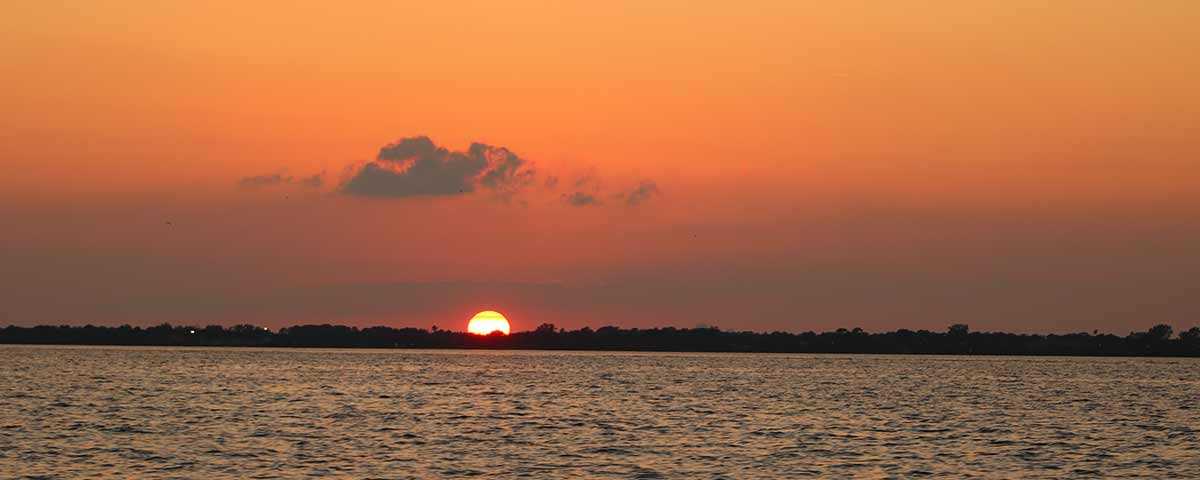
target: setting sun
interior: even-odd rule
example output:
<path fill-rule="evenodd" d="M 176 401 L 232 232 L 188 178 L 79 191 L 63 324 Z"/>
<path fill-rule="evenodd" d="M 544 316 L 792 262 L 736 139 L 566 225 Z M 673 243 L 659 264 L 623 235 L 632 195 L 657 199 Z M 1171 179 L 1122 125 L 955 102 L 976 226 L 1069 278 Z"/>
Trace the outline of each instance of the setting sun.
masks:
<path fill-rule="evenodd" d="M 506 335 L 510 333 L 510 325 L 507 319 L 503 315 L 498 312 L 489 310 L 480 312 L 473 316 L 470 320 L 467 329 L 469 333 L 481 335 L 487 335 L 499 331 Z"/>

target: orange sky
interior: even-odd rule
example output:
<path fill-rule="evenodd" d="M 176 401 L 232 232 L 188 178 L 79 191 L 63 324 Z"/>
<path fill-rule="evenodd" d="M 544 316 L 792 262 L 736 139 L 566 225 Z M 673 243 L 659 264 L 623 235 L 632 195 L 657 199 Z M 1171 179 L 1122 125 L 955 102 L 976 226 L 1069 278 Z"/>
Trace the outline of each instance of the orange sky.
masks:
<path fill-rule="evenodd" d="M 0 254 L 0 323 L 231 322 L 246 320 L 276 325 L 313 321 L 446 327 L 485 307 L 504 311 L 518 331 L 546 320 L 565 326 L 715 324 L 732 329 L 935 328 L 965 320 L 977 329 L 1125 331 L 1158 323 L 1188 324 L 1200 316 L 1194 279 L 1200 266 L 1200 55 L 1200 3 L 1167 0 L 1151 2 L 1062 1 L 663 2 L 254 2 L 8 2 L 0 8 L 0 219 L 6 227 Z M 420 135 L 456 152 L 476 141 L 507 148 L 537 166 L 539 184 L 506 204 L 484 194 L 370 199 L 347 194 L 342 184 L 390 142 Z M 238 187 L 240 178 L 277 173 L 299 178 L 325 172 L 320 189 L 291 184 L 255 189 Z M 561 201 L 582 177 L 603 204 L 577 208 Z M 649 179 L 662 193 L 635 207 L 616 197 Z M 550 175 L 561 179 L 554 189 L 541 186 Z"/>

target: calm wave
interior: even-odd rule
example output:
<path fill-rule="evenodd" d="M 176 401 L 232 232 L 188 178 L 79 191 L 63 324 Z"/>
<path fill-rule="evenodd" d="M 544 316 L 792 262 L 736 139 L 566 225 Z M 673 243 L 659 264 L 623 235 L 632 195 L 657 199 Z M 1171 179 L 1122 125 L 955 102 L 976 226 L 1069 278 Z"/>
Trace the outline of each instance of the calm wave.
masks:
<path fill-rule="evenodd" d="M 529 352 L 0 347 L 0 477 L 278 478 L 326 475 L 363 478 L 414 478 L 482 476 L 534 478 L 624 478 L 969 477 L 1008 478 L 1199 477 L 1200 359 L 1035 358 Z"/>

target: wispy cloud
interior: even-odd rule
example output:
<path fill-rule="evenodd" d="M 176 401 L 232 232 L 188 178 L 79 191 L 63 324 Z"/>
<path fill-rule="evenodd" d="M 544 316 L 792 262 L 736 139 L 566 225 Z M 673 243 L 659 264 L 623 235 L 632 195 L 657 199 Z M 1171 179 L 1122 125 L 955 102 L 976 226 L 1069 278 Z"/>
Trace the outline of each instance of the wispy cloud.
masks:
<path fill-rule="evenodd" d="M 599 205 L 599 199 L 594 195 L 582 192 L 576 192 L 569 194 L 563 194 L 562 197 L 565 202 L 572 206 L 578 207 Z"/>
<path fill-rule="evenodd" d="M 297 184 L 301 186 L 312 188 L 320 188 L 324 183 L 325 172 L 299 178 L 282 174 L 270 174 L 250 176 L 241 178 L 238 182 L 238 186 L 249 189 L 255 189 L 290 184 Z"/>
<path fill-rule="evenodd" d="M 292 182 L 292 177 L 279 174 L 268 174 L 266 175 L 259 175 L 244 177 L 238 181 L 238 186 L 245 188 L 260 188 L 273 186 Z"/>
<path fill-rule="evenodd" d="M 324 182 L 325 172 L 321 172 L 310 176 L 304 177 L 298 180 L 298 183 L 303 186 L 313 188 L 319 188 L 323 186 Z"/>
<path fill-rule="evenodd" d="M 621 195 L 623 196 L 627 205 L 636 206 L 641 204 L 656 196 L 661 195 L 661 191 L 655 182 L 650 180 L 644 180 L 629 192 Z"/>

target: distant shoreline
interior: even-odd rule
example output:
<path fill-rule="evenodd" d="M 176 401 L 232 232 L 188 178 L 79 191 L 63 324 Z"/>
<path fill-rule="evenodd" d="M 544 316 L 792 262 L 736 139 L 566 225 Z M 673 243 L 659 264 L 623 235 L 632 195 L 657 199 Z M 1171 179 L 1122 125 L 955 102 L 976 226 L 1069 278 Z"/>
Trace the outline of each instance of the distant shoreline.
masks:
<path fill-rule="evenodd" d="M 403 352 L 408 351 L 485 352 L 565 352 L 588 353 L 664 353 L 796 355 L 809 355 L 888 356 L 949 357 L 1074 358 L 1101 358 L 1124 359 L 1134 358 L 1183 359 L 1200 358 L 1200 354 L 1134 355 L 1101 354 L 1015 353 L 911 353 L 889 352 L 846 352 L 758 351 L 736 350 L 668 350 L 613 348 L 493 347 L 425 347 L 403 346 L 272 346 L 226 345 L 110 344 L 19 343 L 0 342 L 0 347 L 109 347 L 139 349 L 164 349 L 175 348 L 198 349 L 259 350 L 297 351 L 314 350 L 369 350 Z"/>
<path fill-rule="evenodd" d="M 612 327 L 566 331 L 545 323 L 536 330 L 484 336 L 436 329 L 377 327 L 362 328 L 334 325 L 299 325 L 273 331 L 252 325 L 192 327 L 164 324 L 152 327 L 64 326 L 10 327 L 0 328 L 0 344 L 23 345 L 185 347 L 339 348 L 478 350 L 608 351 L 643 352 L 724 353 L 863 354 L 1131 357 L 1200 357 L 1200 328 L 1194 327 L 1175 336 L 1170 326 L 1158 325 L 1145 332 L 1132 332 L 1125 337 L 1109 334 L 1016 334 L 1000 332 L 971 332 L 966 325 L 953 325 L 944 332 L 900 330 L 873 334 L 860 329 L 805 333 L 725 331 L 715 328 L 680 328 L 627 329 Z"/>

